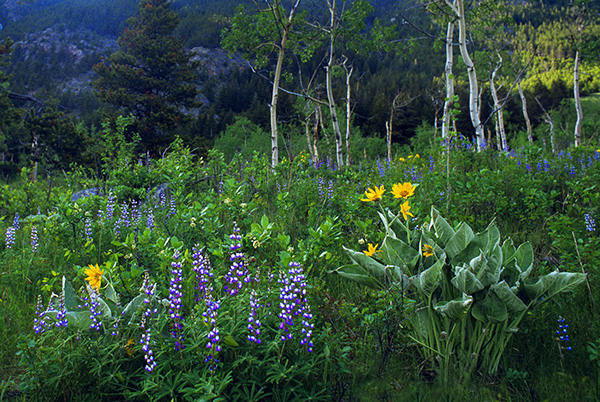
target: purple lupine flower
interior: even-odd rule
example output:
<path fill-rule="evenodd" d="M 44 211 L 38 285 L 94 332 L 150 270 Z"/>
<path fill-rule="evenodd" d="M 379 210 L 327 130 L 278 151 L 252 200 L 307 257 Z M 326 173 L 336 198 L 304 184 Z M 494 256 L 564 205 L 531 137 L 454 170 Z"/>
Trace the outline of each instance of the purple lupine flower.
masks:
<path fill-rule="evenodd" d="M 327 197 L 328 195 L 328 200 L 332 200 L 333 199 L 334 191 L 333 184 L 333 180 L 329 180 L 328 185 L 328 192 Z M 332 203 L 330 202 L 327 204 L 329 205 Z"/>
<path fill-rule="evenodd" d="M 526 168 L 527 172 L 530 172 L 531 171 L 531 167 L 529 163 L 526 163 Z"/>
<path fill-rule="evenodd" d="M 138 226 L 141 220 L 141 210 L 139 207 L 137 200 L 133 200 L 132 202 L 131 209 L 131 224 L 134 226 Z"/>
<path fill-rule="evenodd" d="M 86 241 L 92 243 L 93 241 L 91 224 L 91 220 L 88 216 L 85 221 L 84 228 L 86 239 Z"/>
<path fill-rule="evenodd" d="M 114 211 L 114 206 L 116 201 L 116 197 L 111 190 L 109 193 L 108 201 L 106 207 L 106 212 L 105 216 L 107 220 L 108 220 L 112 219 Z"/>
<path fill-rule="evenodd" d="M 12 225 L 7 228 L 6 235 L 5 244 L 7 249 L 13 248 L 11 247 L 15 244 L 15 229 Z"/>
<path fill-rule="evenodd" d="M 130 218 L 128 210 L 128 206 L 126 202 L 123 202 L 121 206 L 121 212 L 119 220 L 120 220 L 122 224 L 126 227 L 130 227 Z"/>
<path fill-rule="evenodd" d="M 170 317 L 173 323 L 172 332 L 171 331 L 172 338 L 176 339 L 175 346 L 175 350 L 183 349 L 184 347 L 181 343 L 183 339 L 182 331 L 183 329 L 182 317 L 180 312 L 182 304 L 182 285 L 181 283 L 183 279 L 182 270 L 182 264 L 179 260 L 180 255 L 178 251 L 175 251 L 173 258 L 170 283 L 169 296 L 169 311 Z"/>
<path fill-rule="evenodd" d="M 195 272 L 198 284 L 195 288 L 196 292 L 195 297 L 196 302 L 199 302 L 201 297 L 205 298 L 208 293 L 212 292 L 212 287 L 209 282 L 213 275 L 211 268 L 210 261 L 205 256 L 202 250 L 198 249 L 198 244 L 193 248 L 192 259 L 193 271 Z"/>
<path fill-rule="evenodd" d="M 65 299 L 64 292 L 61 292 L 59 304 L 59 308 L 56 317 L 56 321 L 55 325 L 60 328 L 61 326 L 66 328 L 68 324 L 67 317 L 66 319 L 66 314 Z"/>
<path fill-rule="evenodd" d="M 13 225 L 15 229 L 15 231 L 19 229 L 20 229 L 19 214 L 20 213 L 16 212 L 15 215 L 13 223 Z"/>
<path fill-rule="evenodd" d="M 47 326 L 46 317 L 46 310 L 43 310 L 42 297 L 41 295 L 38 295 L 36 311 L 37 318 L 34 319 L 34 324 L 33 328 L 36 334 L 39 334 L 45 332 Z"/>
<path fill-rule="evenodd" d="M 163 190 L 160 194 L 159 200 L 159 204 L 161 208 L 162 211 L 166 205 L 166 196 L 164 191 Z"/>
<path fill-rule="evenodd" d="M 595 221 L 592 215 L 588 213 L 587 213 L 584 215 L 586 227 L 586 230 L 590 232 L 594 232 L 596 230 L 596 226 Z"/>
<path fill-rule="evenodd" d="M 429 164 L 429 168 L 430 172 L 434 172 L 435 168 L 435 164 L 433 156 L 430 155 L 429 158 L 430 163 Z"/>
<path fill-rule="evenodd" d="M 143 344 L 142 349 L 145 353 L 144 358 L 146 362 L 145 371 L 152 372 L 156 364 L 151 347 L 151 327 L 150 319 L 152 318 L 152 314 L 156 312 L 156 309 L 151 309 L 151 299 L 153 298 L 155 291 L 155 286 L 152 286 L 150 282 L 150 276 L 147 270 L 144 274 L 143 287 L 146 297 L 144 301 L 146 308 L 143 314 L 140 326 L 144 331 L 140 340 L 140 344 Z"/>
<path fill-rule="evenodd" d="M 99 332 L 102 327 L 102 321 L 98 317 L 103 313 L 100 309 L 101 304 L 99 300 L 100 296 L 97 289 L 94 287 L 90 287 L 90 319 L 92 320 L 92 324 L 90 325 L 90 329 L 93 329 Z"/>
<path fill-rule="evenodd" d="M 176 208 L 176 204 L 174 199 L 172 196 L 170 199 L 170 215 L 175 216 L 177 212 Z"/>
<path fill-rule="evenodd" d="M 221 351 L 219 330 L 217 323 L 218 310 L 220 309 L 220 302 L 214 300 L 213 296 L 210 292 L 206 297 L 205 303 L 207 308 L 205 312 L 203 312 L 204 322 L 209 326 L 210 330 L 207 336 L 208 341 L 206 347 L 209 351 L 209 353 L 205 359 L 205 363 L 214 360 L 216 363 L 215 354 Z"/>
<path fill-rule="evenodd" d="M 154 221 L 154 217 L 153 210 L 151 209 L 148 210 L 147 219 L 147 226 L 150 230 L 152 232 L 155 226 Z"/>
<path fill-rule="evenodd" d="M 297 262 L 290 262 L 287 274 L 280 273 L 280 312 L 278 316 L 281 320 L 278 328 L 285 332 L 281 336 L 282 341 L 292 339 L 293 335 L 290 331 L 294 324 L 294 317 L 298 316 L 302 316 L 302 330 L 303 338 L 300 343 L 307 346 L 309 352 L 312 352 L 313 343 L 311 339 L 313 326 L 315 325 L 310 322 L 312 315 L 306 297 L 306 286 L 305 277 L 302 267 Z"/>
<path fill-rule="evenodd" d="M 384 177 L 385 175 L 385 171 L 383 165 L 382 166 L 379 156 L 377 159 L 377 166 L 379 170 L 380 177 Z"/>
<path fill-rule="evenodd" d="M 38 241 L 38 235 L 37 228 L 36 226 L 32 226 L 31 229 L 31 233 L 30 242 L 32 249 L 33 252 L 36 253 L 38 249 L 39 242 Z"/>
<path fill-rule="evenodd" d="M 561 350 L 566 350 L 570 351 L 573 349 L 569 346 L 562 346 L 561 343 L 562 342 L 564 343 L 569 342 L 568 328 L 568 324 L 565 324 L 565 319 L 561 316 L 560 315 L 557 321 L 559 325 L 558 326 L 558 330 L 556 331 L 557 337 L 557 341 L 559 344 L 559 348 L 561 348 Z"/>
<path fill-rule="evenodd" d="M 247 327 L 250 333 L 247 337 L 250 342 L 261 343 L 260 334 L 261 334 L 260 329 L 262 325 L 258 317 L 258 312 L 260 306 L 257 299 L 257 295 L 254 289 L 252 289 L 250 295 L 250 308 L 251 306 L 250 314 L 248 320 L 248 325 Z"/>
<path fill-rule="evenodd" d="M 239 252 L 242 246 L 241 242 L 242 236 L 239 234 L 240 230 L 235 221 L 234 224 L 233 233 L 229 237 L 232 242 L 230 245 L 230 256 L 231 266 L 228 272 L 225 276 L 225 280 L 227 283 L 224 287 L 225 291 L 233 296 L 239 293 L 243 286 L 243 283 L 248 283 L 251 279 L 246 266 L 245 255 L 243 252 Z"/>
<path fill-rule="evenodd" d="M 318 180 L 318 190 L 319 198 L 322 199 L 325 197 L 324 190 L 323 192 L 324 183 L 324 179 L 321 177 L 319 177 Z"/>

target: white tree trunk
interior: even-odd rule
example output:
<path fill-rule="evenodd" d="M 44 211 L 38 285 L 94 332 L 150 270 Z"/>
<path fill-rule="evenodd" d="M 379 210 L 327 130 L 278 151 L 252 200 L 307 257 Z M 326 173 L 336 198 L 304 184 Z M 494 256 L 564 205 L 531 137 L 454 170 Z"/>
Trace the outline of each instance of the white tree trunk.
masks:
<path fill-rule="evenodd" d="M 336 160 L 339 167 L 343 166 L 342 136 L 339 125 L 332 85 L 332 70 L 334 62 L 334 46 L 336 22 L 336 0 L 331 3 L 328 0 L 328 5 L 331 17 L 329 30 L 330 38 L 330 44 L 328 64 L 326 68 L 326 89 L 329 107 L 336 144 Z"/>
<path fill-rule="evenodd" d="M 577 51 L 575 56 L 574 71 L 574 93 L 575 105 L 577 114 L 577 118 L 575 126 L 574 135 L 574 146 L 577 147 L 581 144 L 581 128 L 583 120 L 583 115 L 580 97 L 579 84 L 580 75 L 579 68 L 579 51 Z"/>
<path fill-rule="evenodd" d="M 287 21 L 282 27 L 281 34 L 281 40 L 278 49 L 278 58 L 273 80 L 272 97 L 270 107 L 271 140 L 272 150 L 272 155 L 271 159 L 272 167 L 275 167 L 278 163 L 278 138 L 277 115 L 277 108 L 279 92 L 279 85 L 281 78 L 285 49 L 292 26 L 292 22 L 297 8 L 301 0 L 296 0 L 290 11 Z M 274 11 L 279 4 L 278 0 L 273 7 Z"/>
<path fill-rule="evenodd" d="M 352 110 L 351 105 L 351 90 L 350 79 L 353 72 L 353 66 L 351 66 L 349 70 L 344 63 L 344 68 L 346 72 L 346 165 L 349 166 L 351 162 L 350 157 L 350 145 L 351 123 Z"/>
<path fill-rule="evenodd" d="M 526 125 L 528 140 L 531 145 L 533 143 L 532 134 L 532 130 L 531 123 L 530 119 L 528 115 L 526 98 L 522 89 L 520 79 L 517 84 L 520 98 L 522 103 L 522 110 L 524 118 L 526 122 Z"/>
<path fill-rule="evenodd" d="M 464 4 L 464 0 L 445 0 L 447 5 L 450 6 L 457 17 L 459 28 L 459 47 L 462 59 L 467 69 L 469 84 L 469 110 L 472 123 L 475 130 L 478 152 L 482 149 L 485 142 L 483 126 L 480 119 L 480 112 L 479 91 L 475 66 L 469 54 L 466 41 L 466 22 Z"/>
<path fill-rule="evenodd" d="M 446 60 L 445 69 L 446 91 L 446 95 L 444 104 L 442 124 L 442 139 L 445 139 L 449 136 L 451 121 L 450 111 L 453 105 L 454 89 L 454 81 L 452 72 L 453 66 L 453 48 L 452 44 L 453 40 L 454 23 L 452 21 L 448 23 L 446 39 Z"/>
<path fill-rule="evenodd" d="M 501 151 L 508 151 L 505 128 L 504 124 L 502 106 L 500 102 L 497 94 L 497 90 L 494 82 L 497 72 L 501 68 L 502 64 L 502 59 L 500 56 L 500 61 L 492 73 L 490 79 L 490 90 L 494 103 L 495 115 L 497 126 L 497 133 L 500 137 L 501 143 Z"/>

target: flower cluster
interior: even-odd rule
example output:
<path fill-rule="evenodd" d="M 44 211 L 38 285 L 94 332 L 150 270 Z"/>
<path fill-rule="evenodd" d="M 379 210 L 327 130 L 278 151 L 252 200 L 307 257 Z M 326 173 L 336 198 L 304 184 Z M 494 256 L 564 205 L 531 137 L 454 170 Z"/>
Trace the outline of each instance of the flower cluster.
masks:
<path fill-rule="evenodd" d="M 182 304 L 182 282 L 183 278 L 182 269 L 182 264 L 179 260 L 180 255 L 178 251 L 175 251 L 173 258 L 170 283 L 169 296 L 169 314 L 173 324 L 171 333 L 173 338 L 176 339 L 175 346 L 175 350 L 179 350 L 185 348 L 181 343 L 183 338 L 182 334 L 183 328 L 182 318 L 180 312 Z"/>
<path fill-rule="evenodd" d="M 146 297 L 144 301 L 146 308 L 143 314 L 140 326 L 144 331 L 140 340 L 140 344 L 143 344 L 142 349 L 145 353 L 144 358 L 146 362 L 145 371 L 152 372 L 156 364 L 151 347 L 151 328 L 150 321 L 152 314 L 156 312 L 156 309 L 151 309 L 151 302 L 155 292 L 155 286 L 152 286 L 150 282 L 150 274 L 146 271 L 144 275 L 143 288 Z"/>
<path fill-rule="evenodd" d="M 313 343 L 311 339 L 313 326 L 315 325 L 310 322 L 312 315 L 306 297 L 306 285 L 303 270 L 299 264 L 294 262 L 290 262 L 287 274 L 280 273 L 279 284 L 280 282 L 280 312 L 278 316 L 281 320 L 279 325 L 279 329 L 285 331 L 281 336 L 281 340 L 284 341 L 294 338 L 292 332 L 290 331 L 294 324 L 294 318 L 298 316 L 302 316 L 302 330 L 303 338 L 300 343 L 308 346 L 308 351 L 312 352 Z"/>
<path fill-rule="evenodd" d="M 595 221 L 591 214 L 587 213 L 584 215 L 586 227 L 587 232 L 588 231 L 593 232 L 596 230 L 596 226 Z"/>
<path fill-rule="evenodd" d="M 59 308 L 57 312 L 56 319 L 56 324 L 55 322 L 56 327 L 67 327 L 68 323 L 66 316 L 65 298 L 64 293 L 62 291 L 59 300 Z"/>
<path fill-rule="evenodd" d="M 225 276 L 225 280 L 227 283 L 224 288 L 230 295 L 235 295 L 239 293 L 243 287 L 243 283 L 248 283 L 251 279 L 248 273 L 244 253 L 239 251 L 242 246 L 241 241 L 242 237 L 239 233 L 240 229 L 234 221 L 233 233 L 229 237 L 232 242 L 230 246 L 230 256 L 231 266 L 228 272 Z"/>
<path fill-rule="evenodd" d="M 38 295 L 36 311 L 37 318 L 34 319 L 34 324 L 33 328 L 36 334 L 44 333 L 48 324 L 46 321 L 46 310 L 43 310 L 42 297 L 41 295 Z"/>
<path fill-rule="evenodd" d="M 97 331 L 100 331 L 102 327 L 102 321 L 98 318 L 102 313 L 101 308 L 100 310 L 101 305 L 99 292 L 97 288 L 90 286 L 90 319 L 92 320 L 92 324 L 90 325 L 90 329 L 93 329 Z"/>
<path fill-rule="evenodd" d="M 6 234 L 5 245 L 7 249 L 13 248 L 11 247 L 15 244 L 15 229 L 12 225 L 7 228 Z"/>
<path fill-rule="evenodd" d="M 250 342 L 261 343 L 260 334 L 261 334 L 260 329 L 262 325 L 258 318 L 258 311 L 260 306 L 258 300 L 256 291 L 252 288 L 250 296 L 250 314 L 248 320 L 248 329 L 250 333 L 247 338 Z"/>
<path fill-rule="evenodd" d="M 207 309 L 203 314 L 204 322 L 209 326 L 210 330 L 207 336 L 208 341 L 205 347 L 211 351 L 205 359 L 206 362 L 213 360 L 216 353 L 221 351 L 221 346 L 219 345 L 220 337 L 219 329 L 217 326 L 217 321 L 218 311 L 220 308 L 220 302 L 214 300 L 212 294 L 208 294 L 205 301 Z"/>
<path fill-rule="evenodd" d="M 31 233 L 30 242 L 32 249 L 32 250 L 35 254 L 37 252 L 39 243 L 38 242 L 38 235 L 37 228 L 36 226 L 32 226 L 31 229 Z"/>
<path fill-rule="evenodd" d="M 562 342 L 564 343 L 569 342 L 569 336 L 567 332 L 568 328 L 568 324 L 565 323 L 565 319 L 561 316 L 560 315 L 557 321 L 558 323 L 558 330 L 556 331 L 557 337 L 557 341 L 559 344 L 559 348 L 562 350 L 566 350 L 570 351 L 573 349 L 569 346 L 562 346 L 561 343 Z"/>
<path fill-rule="evenodd" d="M 195 288 L 196 292 L 194 301 L 199 302 L 201 297 L 204 297 L 213 290 L 209 280 L 214 276 L 211 270 L 210 262 L 204 255 L 202 250 L 198 249 L 198 244 L 193 248 L 192 259 L 193 271 L 195 272 L 198 285 Z"/>

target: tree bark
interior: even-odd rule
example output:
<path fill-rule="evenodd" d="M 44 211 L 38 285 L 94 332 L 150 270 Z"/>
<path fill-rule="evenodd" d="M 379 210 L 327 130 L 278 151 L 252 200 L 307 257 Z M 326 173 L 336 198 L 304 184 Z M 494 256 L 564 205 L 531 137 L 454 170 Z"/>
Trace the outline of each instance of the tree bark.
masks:
<path fill-rule="evenodd" d="M 497 73 L 502 65 L 502 58 L 500 58 L 499 64 L 495 68 L 492 73 L 490 79 L 490 90 L 494 103 L 497 132 L 500 138 L 502 151 L 507 151 L 508 149 L 505 128 L 504 124 L 502 106 L 499 100 L 496 87 L 494 81 Z"/>
<path fill-rule="evenodd" d="M 479 91 L 475 66 L 468 52 L 466 40 L 466 20 L 465 15 L 464 0 L 445 0 L 447 5 L 451 8 L 457 17 L 459 28 L 459 47 L 462 59 L 466 66 L 469 80 L 469 110 L 472 123 L 475 130 L 478 151 L 481 151 L 485 142 L 483 126 L 480 119 L 480 112 Z"/>
<path fill-rule="evenodd" d="M 330 37 L 330 46 L 328 63 L 326 69 L 326 89 L 329 107 L 336 144 L 336 160 L 339 167 L 343 166 L 343 161 L 342 138 L 336 108 L 335 99 L 333 94 L 332 81 L 332 70 L 334 63 L 334 48 L 336 24 L 336 0 L 332 2 L 328 2 L 328 7 L 331 14 L 329 31 Z"/>
<path fill-rule="evenodd" d="M 574 133 L 574 146 L 577 147 L 581 145 L 581 127 L 583 120 L 583 115 L 580 97 L 579 84 L 580 77 L 579 64 L 579 51 L 577 51 L 575 56 L 574 71 L 574 97 L 577 116 Z"/>
<path fill-rule="evenodd" d="M 532 130 L 531 123 L 530 119 L 528 115 L 526 98 L 522 89 L 520 79 L 517 84 L 520 98 L 522 103 L 522 110 L 524 118 L 526 122 L 526 125 L 528 140 L 531 145 L 533 143 L 532 134 Z"/>
<path fill-rule="evenodd" d="M 352 113 L 351 102 L 351 90 L 350 79 L 353 72 L 354 67 L 352 66 L 348 69 L 346 66 L 345 61 L 343 65 L 346 75 L 346 134 L 346 165 L 349 166 L 351 162 L 350 155 L 350 145 L 351 123 L 351 117 Z"/>
<path fill-rule="evenodd" d="M 277 108 L 279 93 L 279 85 L 281 78 L 285 49 L 290 32 L 292 28 L 295 12 L 301 0 L 297 0 L 292 7 L 286 23 L 282 26 L 281 39 L 278 49 L 278 58 L 273 81 L 272 96 L 270 107 L 271 140 L 272 150 L 271 162 L 273 167 L 277 166 L 278 162 L 278 138 L 277 115 Z M 279 1 L 276 1 L 272 9 L 273 13 L 277 13 L 279 4 Z M 277 19 L 284 20 L 276 16 Z"/>
<path fill-rule="evenodd" d="M 450 112 L 453 104 L 454 90 L 454 81 L 452 72 L 453 66 L 453 47 L 452 47 L 454 27 L 454 23 L 452 21 L 448 23 L 446 39 L 446 60 L 445 69 L 446 91 L 446 96 L 444 104 L 442 127 L 442 139 L 445 139 L 449 136 L 451 120 Z"/>

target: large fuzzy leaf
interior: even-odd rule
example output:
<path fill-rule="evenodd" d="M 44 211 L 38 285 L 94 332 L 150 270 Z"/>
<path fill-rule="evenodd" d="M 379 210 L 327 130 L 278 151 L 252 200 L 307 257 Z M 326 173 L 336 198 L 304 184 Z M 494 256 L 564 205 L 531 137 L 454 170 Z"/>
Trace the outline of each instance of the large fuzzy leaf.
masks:
<path fill-rule="evenodd" d="M 458 254 L 466 248 L 474 237 L 474 234 L 471 228 L 465 223 L 461 222 L 458 228 L 454 234 L 449 240 L 444 249 L 444 250 L 449 258 L 452 259 Z"/>
<path fill-rule="evenodd" d="M 527 309 L 527 307 L 519 297 L 513 292 L 509 286 L 504 280 L 498 283 L 491 286 L 491 290 L 501 299 L 506 306 L 508 312 L 515 314 L 519 313 Z"/>
<path fill-rule="evenodd" d="M 371 257 L 362 252 L 354 251 L 356 250 L 349 249 L 343 246 L 344 251 L 345 251 L 354 263 L 359 265 L 367 271 L 369 275 L 375 278 L 379 283 L 384 283 L 385 273 L 385 266 Z"/>
<path fill-rule="evenodd" d="M 451 279 L 451 283 L 463 294 L 470 295 L 478 291 L 482 290 L 484 286 L 471 271 L 467 265 L 463 263 L 463 265 L 455 268 L 455 276 Z"/>
<path fill-rule="evenodd" d="M 533 249 L 530 243 L 527 242 L 520 245 L 517 250 L 515 254 L 516 263 L 518 267 L 521 272 L 520 279 L 523 280 L 528 278 L 533 268 L 534 256 Z"/>
<path fill-rule="evenodd" d="M 474 258 L 470 261 L 470 265 L 472 270 L 484 287 L 488 287 L 495 284 L 499 281 L 500 274 L 500 270 L 498 269 L 498 265 L 490 264 L 488 260 L 484 255 L 482 251 L 478 256 Z"/>
<path fill-rule="evenodd" d="M 468 295 L 463 294 L 462 298 L 454 299 L 449 301 L 445 301 L 439 302 L 434 306 L 435 311 L 448 318 L 454 321 L 458 321 L 464 317 L 473 303 L 473 297 Z"/>
<path fill-rule="evenodd" d="M 129 318 L 129 323 L 132 323 L 144 304 L 144 301 L 147 297 L 145 293 L 141 293 L 134 298 L 127 304 L 123 310 L 123 319 Z"/>
<path fill-rule="evenodd" d="M 382 261 L 386 264 L 390 265 L 407 266 L 410 271 L 407 273 L 412 273 L 419 259 L 420 254 L 418 250 L 416 250 L 401 240 L 387 236 L 381 246 L 381 252 L 380 256 Z"/>
<path fill-rule="evenodd" d="M 411 277 L 412 284 L 420 291 L 428 296 L 432 294 L 439 285 L 441 280 L 442 275 L 441 275 L 445 260 L 440 259 L 430 267 L 419 274 Z"/>
<path fill-rule="evenodd" d="M 471 312 L 474 318 L 480 321 L 488 323 L 489 322 L 494 323 L 503 322 L 508 317 L 507 308 L 503 301 L 497 296 L 495 292 L 489 291 L 485 298 L 474 303 Z"/>
<path fill-rule="evenodd" d="M 547 291 L 545 297 L 550 298 L 560 293 L 573 291 L 578 286 L 585 281 L 586 275 L 582 273 L 560 272 L 556 274 L 556 279 Z"/>
<path fill-rule="evenodd" d="M 68 281 L 64 275 L 62 278 L 62 291 L 64 296 L 65 302 L 65 309 L 68 311 L 74 311 L 78 310 L 78 305 L 80 304 L 80 300 L 75 290 L 69 281 Z"/>
<path fill-rule="evenodd" d="M 429 231 L 436 237 L 438 245 L 443 248 L 456 232 L 451 226 L 440 214 L 433 206 L 431 209 L 431 219 L 429 227 Z"/>
<path fill-rule="evenodd" d="M 337 274 L 344 278 L 348 279 L 365 286 L 375 289 L 383 289 L 384 287 L 382 283 L 378 281 L 366 270 L 358 264 L 347 264 L 339 267 L 332 272 Z"/>
<path fill-rule="evenodd" d="M 536 278 L 532 278 L 528 279 L 523 282 L 523 288 L 527 294 L 532 300 L 536 300 L 543 296 L 547 291 L 554 283 L 557 279 L 559 273 L 557 269 L 556 271 L 550 273 Z"/>

